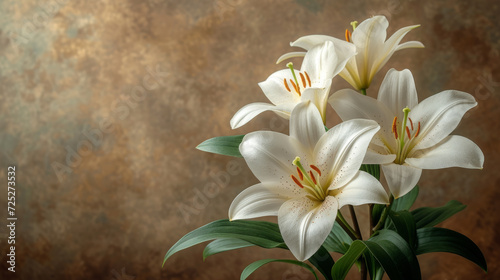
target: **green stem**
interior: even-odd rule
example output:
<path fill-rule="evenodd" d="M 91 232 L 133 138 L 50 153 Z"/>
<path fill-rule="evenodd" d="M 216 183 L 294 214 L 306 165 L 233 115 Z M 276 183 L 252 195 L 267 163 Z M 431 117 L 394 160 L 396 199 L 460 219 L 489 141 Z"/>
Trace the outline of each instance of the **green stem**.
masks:
<path fill-rule="evenodd" d="M 351 238 L 351 239 L 355 240 L 360 239 L 360 238 L 345 219 L 340 211 L 340 209 L 337 213 L 337 219 L 342 228 L 346 231 Z"/>
<path fill-rule="evenodd" d="M 367 271 L 366 262 L 364 258 L 362 256 L 361 258 L 361 280 L 366 280 L 367 278 Z"/>
<path fill-rule="evenodd" d="M 350 212 L 354 227 L 354 231 L 355 230 L 357 235 L 362 239 L 362 235 L 360 229 L 356 214 L 353 206 L 351 205 L 349 205 L 349 208 Z"/>
<path fill-rule="evenodd" d="M 368 94 L 366 93 L 366 89 L 361 89 L 361 93 L 364 95 Z"/>
<path fill-rule="evenodd" d="M 372 236 L 374 232 L 373 233 L 373 229 L 375 225 L 374 226 L 373 214 L 374 204 L 369 204 L 369 214 L 370 230 L 370 236 Z"/>
<path fill-rule="evenodd" d="M 372 230 L 375 232 L 381 228 L 385 223 L 385 221 L 389 213 L 392 206 L 394 199 L 394 197 L 391 193 L 389 201 L 389 205 L 387 205 L 382 214 L 380 219 L 377 224 Z"/>

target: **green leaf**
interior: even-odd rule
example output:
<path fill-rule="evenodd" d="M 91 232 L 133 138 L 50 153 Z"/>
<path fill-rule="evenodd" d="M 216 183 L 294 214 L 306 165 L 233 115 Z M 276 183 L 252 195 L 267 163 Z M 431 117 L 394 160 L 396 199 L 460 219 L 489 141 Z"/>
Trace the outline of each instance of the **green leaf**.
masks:
<path fill-rule="evenodd" d="M 318 249 L 318 250 L 313 256 L 308 259 L 308 261 L 316 267 L 323 275 L 327 280 L 332 280 L 331 275 L 331 270 L 334 264 L 334 263 L 333 259 L 328 251 L 322 246 Z"/>
<path fill-rule="evenodd" d="M 362 164 L 360 170 L 367 172 L 373 176 L 378 180 L 380 180 L 380 165 L 374 164 Z"/>
<path fill-rule="evenodd" d="M 268 248 L 287 248 L 282 238 L 277 224 L 263 221 L 255 221 L 239 220 L 235 221 L 223 220 L 218 220 L 194 230 L 182 237 L 178 242 L 173 245 L 164 257 L 164 262 L 175 253 L 203 242 L 221 238 L 227 238 L 240 239 L 261 247 Z"/>
<path fill-rule="evenodd" d="M 279 248 L 288 249 L 282 238 L 278 224 L 262 221 L 236 220 L 237 221 L 222 220 L 218 220 L 201 227 L 185 235 L 176 243 L 172 246 L 165 256 L 163 264 L 175 253 L 198 244 L 215 239 L 236 239 L 261 247 L 269 249 L 274 248 Z M 331 256 L 325 248 L 322 247 L 308 260 L 314 265 L 323 273 L 327 279 L 330 279 L 330 272 L 334 262 Z M 229 246 L 226 249 L 231 250 Z"/>
<path fill-rule="evenodd" d="M 418 261 L 413 251 L 405 240 L 395 232 L 390 230 L 381 230 L 377 236 L 373 237 L 366 241 L 357 240 L 352 243 L 347 253 L 336 262 L 332 269 L 332 277 L 335 279 L 344 279 L 350 268 L 359 257 L 364 253 L 367 260 L 371 254 L 387 273 L 391 280 L 395 280 L 400 279 L 404 280 L 413 279 L 421 279 L 421 276 Z M 369 263 L 370 267 L 375 267 L 373 263 Z M 376 275 L 383 274 L 380 270 Z"/>
<path fill-rule="evenodd" d="M 376 225 L 380 219 L 383 212 L 386 207 L 386 205 L 384 204 L 374 204 L 373 207 L 372 213 L 372 217 L 374 225 Z"/>
<path fill-rule="evenodd" d="M 409 210 L 414 203 L 419 193 L 419 188 L 417 184 L 410 192 L 401 197 L 394 200 L 393 204 L 391 209 L 396 212 L 405 210 Z"/>
<path fill-rule="evenodd" d="M 203 151 L 218 154 L 236 157 L 242 157 L 239 151 L 239 146 L 242 140 L 245 135 L 238 135 L 234 136 L 224 136 L 212 138 L 205 141 L 198 145 L 196 148 Z"/>
<path fill-rule="evenodd" d="M 204 260 L 208 257 L 215 254 L 227 251 L 243 248 L 253 246 L 255 245 L 251 243 L 243 240 L 230 238 L 225 238 L 223 239 L 218 239 L 213 241 L 206 246 L 203 252 L 203 258 Z"/>
<path fill-rule="evenodd" d="M 424 207 L 416 209 L 411 212 L 416 222 L 417 228 L 432 227 L 444 221 L 459 212 L 466 208 L 466 205 L 454 200 L 450 200 L 445 206 L 435 208 L 431 207 Z"/>
<path fill-rule="evenodd" d="M 406 211 L 401 211 L 397 212 L 391 211 L 389 215 L 399 235 L 407 241 L 411 248 L 414 248 L 416 245 L 416 225 L 413 217 L 411 213 L 405 210 Z"/>
<path fill-rule="evenodd" d="M 309 270 L 315 277 L 315 279 L 319 279 L 318 278 L 313 268 L 307 264 L 296 260 L 290 260 L 270 259 L 264 259 L 255 262 L 247 266 L 243 271 L 241 275 L 240 279 L 243 280 L 247 279 L 252 273 L 262 266 L 269 263 L 274 262 L 279 262 L 288 263 L 300 266 Z"/>
<path fill-rule="evenodd" d="M 346 253 L 333 265 L 331 274 L 333 279 L 338 280 L 344 280 L 347 275 L 349 271 L 352 266 L 361 256 L 366 250 L 366 246 L 364 242 L 360 240 L 355 240 L 350 246 Z"/>
<path fill-rule="evenodd" d="M 446 252 L 455 254 L 463 257 L 471 261 L 479 266 L 487 273 L 487 264 L 483 254 L 477 245 L 471 240 L 465 236 L 457 232 L 443 228 L 428 227 L 426 228 L 421 228 L 417 230 L 418 246 L 416 251 L 417 255 L 434 252 Z"/>
<path fill-rule="evenodd" d="M 337 252 L 343 254 L 345 254 L 349 248 L 350 244 L 352 243 L 352 239 L 349 236 L 337 222 L 333 226 L 332 230 L 329 235 L 326 239 L 323 245 L 329 252 Z"/>
<path fill-rule="evenodd" d="M 415 254 L 406 241 L 399 235 L 395 232 L 390 230 L 381 230 L 379 235 L 371 238 L 367 241 L 365 243 L 368 250 L 379 263 L 386 272 L 391 280 L 404 279 L 402 280 L 415 279 L 421 279 L 421 276 L 419 264 Z"/>

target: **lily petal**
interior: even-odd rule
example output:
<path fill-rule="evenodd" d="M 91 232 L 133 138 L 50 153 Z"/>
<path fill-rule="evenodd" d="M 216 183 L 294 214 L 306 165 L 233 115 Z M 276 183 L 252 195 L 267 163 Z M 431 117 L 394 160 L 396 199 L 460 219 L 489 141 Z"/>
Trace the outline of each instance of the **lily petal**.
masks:
<path fill-rule="evenodd" d="M 421 42 L 417 41 L 410 41 L 403 43 L 397 46 L 398 47 L 394 50 L 397 51 L 410 48 L 423 48 L 425 47 Z"/>
<path fill-rule="evenodd" d="M 358 118 L 375 120 L 381 127 L 380 131 L 374 138 L 372 142 L 380 146 L 389 145 L 386 143 L 393 143 L 394 137 L 391 130 L 393 118 L 392 112 L 383 104 L 375 99 L 361 94 L 351 89 L 343 89 L 333 94 L 329 99 L 329 103 L 340 117 L 344 121 Z"/>
<path fill-rule="evenodd" d="M 318 81 L 330 80 L 340 72 L 345 66 L 349 59 L 356 54 L 356 48 L 353 44 L 347 43 L 336 47 L 332 41 L 325 41 L 325 42 L 310 49 L 307 53 L 302 64 L 301 71 L 304 71 L 308 72 L 312 80 L 312 86 L 317 86 Z"/>
<path fill-rule="evenodd" d="M 295 47 L 299 47 L 304 49 L 309 50 L 316 46 L 321 44 L 327 41 L 331 41 L 336 46 L 334 47 L 342 49 L 351 44 L 351 43 L 338 39 L 337 38 L 325 35 L 308 35 L 299 38 L 295 41 L 291 43 L 290 42 L 290 46 Z"/>
<path fill-rule="evenodd" d="M 296 168 L 292 163 L 297 155 L 306 163 L 308 155 L 305 155 L 301 143 L 296 139 L 280 133 L 269 131 L 259 131 L 247 134 L 243 139 L 239 149 L 246 162 L 253 173 L 261 182 L 266 184 L 271 183 L 275 185 L 279 185 L 284 193 L 299 193 L 301 190 L 294 182 L 290 176 L 296 173 Z"/>
<path fill-rule="evenodd" d="M 387 35 L 386 30 L 389 24 L 387 20 L 384 16 L 375 16 L 362 22 L 352 33 L 352 41 L 356 46 L 358 52 L 358 56 L 356 60 L 358 69 L 360 69 L 359 76 L 360 80 L 368 82 L 368 85 L 363 85 L 367 87 L 371 81 L 371 75 L 374 64 L 383 50 L 384 43 Z M 375 68 L 374 73 L 378 70 Z"/>
<path fill-rule="evenodd" d="M 373 137 L 380 127 L 374 120 L 355 119 L 343 122 L 329 130 L 319 141 L 314 150 L 315 160 L 319 169 L 325 174 L 330 174 L 327 176 L 321 176 L 321 184 L 329 190 L 341 187 L 347 183 L 356 175 L 363 160 L 368 146 Z"/>
<path fill-rule="evenodd" d="M 325 133 L 325 129 L 322 118 L 316 106 L 309 101 L 300 103 L 296 106 L 292 112 L 292 116 L 290 120 L 290 136 L 295 138 L 300 141 L 305 148 L 314 149 L 315 145 L 319 140 Z M 312 149 L 308 152 L 312 155 Z"/>
<path fill-rule="evenodd" d="M 363 164 L 387 164 L 392 162 L 396 159 L 396 155 L 391 153 L 386 147 L 381 146 L 377 145 L 372 142 L 369 146 L 366 153 L 365 157 L 363 161 Z"/>
<path fill-rule="evenodd" d="M 414 167 L 407 165 L 401 165 L 392 163 L 394 164 L 389 164 L 381 165 L 384 175 L 388 184 L 389 189 L 394 196 L 394 198 L 398 198 L 404 195 L 413 189 L 418 182 L 421 176 L 422 169 Z"/>
<path fill-rule="evenodd" d="M 462 136 L 450 135 L 438 144 L 430 148 L 418 151 L 411 157 L 406 159 L 405 162 L 413 166 L 424 169 L 436 169 L 452 167 L 459 167 L 475 169 L 480 169 L 483 167 L 484 159 L 484 155 L 479 147 L 472 141 Z"/>
<path fill-rule="evenodd" d="M 294 79 L 293 75 L 290 69 L 284 69 L 273 73 L 264 81 L 259 83 L 259 85 L 266 96 L 273 104 L 277 105 L 289 103 L 296 103 L 300 102 L 300 94 L 295 91 L 294 87 L 291 83 Z M 299 75 L 298 71 L 294 71 L 297 76 Z M 285 85 L 285 80 L 287 84 L 288 90 Z"/>
<path fill-rule="evenodd" d="M 271 187 L 260 183 L 247 188 L 241 192 L 233 201 L 229 209 L 229 220 L 248 219 L 267 216 L 278 216 L 278 211 L 283 203 L 290 198 L 279 193 L 279 190 L 275 190 Z"/>
<path fill-rule="evenodd" d="M 385 42 L 383 46 L 383 50 L 376 59 L 376 60 L 370 74 L 371 76 L 375 75 L 378 70 L 383 67 L 396 51 L 407 48 L 422 48 L 424 47 L 422 43 L 416 41 L 405 43 L 398 45 L 399 43 L 408 32 L 420 26 L 421 25 L 412 25 L 414 26 L 409 26 L 402 28 L 397 31 Z"/>
<path fill-rule="evenodd" d="M 279 57 L 276 63 L 277 64 L 278 64 L 285 60 L 296 57 L 303 57 L 305 56 L 307 52 L 292 52 L 284 54 L 283 55 Z"/>
<path fill-rule="evenodd" d="M 267 111 L 272 111 L 285 118 L 288 119 L 293 108 L 294 108 L 295 104 L 283 104 L 276 106 L 272 104 L 266 103 L 262 103 L 254 103 L 248 104 L 243 107 L 237 111 L 230 121 L 231 128 L 235 129 L 240 127 L 247 123 L 255 117 L 261 113 Z"/>
<path fill-rule="evenodd" d="M 353 179 L 346 185 L 338 190 L 340 191 L 336 196 L 338 200 L 339 204 L 339 208 L 341 208 L 345 205 L 354 205 L 354 206 L 371 203 L 381 204 L 385 204 L 389 203 L 388 195 L 380 183 L 377 179 L 371 175 L 363 171 L 359 171 Z"/>
<path fill-rule="evenodd" d="M 418 103 L 418 98 L 414 80 L 411 72 L 407 69 L 401 71 L 397 71 L 394 69 L 390 69 L 387 73 L 381 85 L 377 99 L 388 107 L 392 111 L 393 117 L 396 115 L 401 122 L 403 120 L 404 114 L 402 110 L 406 107 L 413 109 Z"/>
<path fill-rule="evenodd" d="M 328 95 L 330 91 L 332 80 L 330 79 L 331 80 L 324 81 L 324 87 L 322 88 L 316 88 L 312 87 L 310 88 L 306 88 L 302 93 L 302 101 L 306 101 L 308 100 L 312 102 L 317 107 L 320 112 L 321 118 L 322 116 L 323 123 L 325 123 L 326 117 L 326 107 L 328 99 Z"/>
<path fill-rule="evenodd" d="M 429 148 L 440 142 L 454 130 L 458 125 L 464 114 L 470 109 L 476 106 L 477 103 L 472 95 L 464 92 L 452 90 L 448 90 L 436 94 L 427 98 L 420 103 L 410 112 L 409 116 L 415 120 L 419 120 L 422 124 L 422 129 L 417 139 L 414 140 L 418 143 L 413 148 L 417 150 Z"/>
<path fill-rule="evenodd" d="M 286 244 L 294 256 L 300 261 L 304 261 L 310 258 L 321 246 L 330 232 L 335 221 L 338 209 L 338 203 L 336 198 L 329 196 L 322 202 L 305 198 L 300 198 L 287 201 L 283 204 L 278 213 L 278 222 L 281 233 Z"/>

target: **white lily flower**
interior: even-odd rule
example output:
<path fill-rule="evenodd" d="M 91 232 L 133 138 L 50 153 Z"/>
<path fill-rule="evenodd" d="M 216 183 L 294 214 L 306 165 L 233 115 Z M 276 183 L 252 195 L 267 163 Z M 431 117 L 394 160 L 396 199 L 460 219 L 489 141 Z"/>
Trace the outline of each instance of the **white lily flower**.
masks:
<path fill-rule="evenodd" d="M 424 46 L 421 42 L 415 41 L 411 41 L 400 44 L 400 42 L 407 33 L 420 25 L 415 25 L 402 28 L 397 31 L 386 41 L 386 31 L 389 25 L 385 16 L 375 16 L 364 21 L 353 30 L 352 34 L 346 29 L 346 40 L 352 42 L 356 47 L 357 54 L 349 60 L 345 68 L 339 75 L 352 85 L 356 90 L 364 90 L 369 87 L 374 76 L 387 62 L 396 51 L 409 48 L 423 48 Z M 290 45 L 309 50 L 327 40 L 339 44 L 343 41 L 333 37 L 322 35 L 310 35 L 299 38 Z M 278 59 L 278 62 L 291 57 L 301 56 L 306 54 L 306 52 L 292 52 L 284 55 Z"/>
<path fill-rule="evenodd" d="M 299 103 L 306 100 L 312 101 L 317 107 L 321 114 L 323 121 L 325 121 L 325 111 L 332 80 L 344 67 L 347 62 L 355 53 L 355 48 L 353 44 L 348 44 L 341 49 L 337 49 L 331 41 L 325 41 L 312 48 L 310 52 L 304 58 L 300 71 L 295 70 L 290 62 L 287 66 L 291 69 L 286 69 L 275 72 L 265 81 L 259 84 L 265 95 L 273 103 L 255 103 L 249 104 L 241 108 L 233 117 L 230 122 L 232 129 L 240 127 L 262 112 L 270 110 L 287 119 L 289 118 L 292 110 Z"/>
<path fill-rule="evenodd" d="M 298 260 L 303 261 L 311 257 L 320 247 L 330 232 L 337 216 L 338 209 L 345 205 L 358 205 L 370 203 L 388 204 L 388 196 L 379 181 L 369 174 L 359 170 L 367 148 L 374 134 L 380 129 L 374 121 L 361 119 L 344 122 L 326 132 L 319 112 L 311 102 L 307 101 L 296 106 L 291 115 L 290 124 L 290 136 L 270 131 L 253 132 L 245 136 L 239 149 L 251 170 L 261 182 L 246 189 L 235 198 L 229 209 L 229 216 L 231 220 L 255 218 L 265 216 L 278 216 L 278 224 L 285 243 Z"/>
<path fill-rule="evenodd" d="M 381 85 L 377 99 L 362 95 L 351 89 L 341 90 L 332 95 L 329 102 L 338 114 L 344 121 L 352 119 L 363 118 L 377 121 L 382 128 L 373 139 L 367 152 L 364 163 L 369 164 L 381 164 L 385 176 L 389 187 L 395 198 L 402 196 L 407 193 L 416 185 L 420 178 L 422 169 L 438 169 L 450 167 L 477 168 L 482 168 L 484 161 L 484 155 L 478 146 L 470 140 L 461 136 L 449 135 L 458 125 L 463 115 L 477 104 L 473 96 L 467 93 L 453 90 L 449 90 L 438 93 L 418 103 L 418 98 L 412 74 L 409 70 L 398 71 L 391 69 L 387 74 Z"/>

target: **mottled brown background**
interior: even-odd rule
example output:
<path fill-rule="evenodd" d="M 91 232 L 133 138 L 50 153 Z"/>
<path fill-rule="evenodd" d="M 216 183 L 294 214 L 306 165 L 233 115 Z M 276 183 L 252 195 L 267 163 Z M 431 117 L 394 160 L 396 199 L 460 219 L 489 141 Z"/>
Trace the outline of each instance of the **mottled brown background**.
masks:
<path fill-rule="evenodd" d="M 368 92 L 373 97 L 388 68 L 409 68 L 414 74 L 420 99 L 446 89 L 456 89 L 472 93 L 480 103 L 464 119 L 455 133 L 467 136 L 478 144 L 486 155 L 484 170 L 449 169 L 423 172 L 418 206 L 440 206 L 453 198 L 467 204 L 467 209 L 441 225 L 468 235 L 483 251 L 490 267 L 488 276 L 472 263 L 450 254 L 430 254 L 419 257 L 424 279 L 500 279 L 499 225 L 500 165 L 498 135 L 500 128 L 499 1 L 414 1 L 410 0 L 340 1 L 313 0 L 259 1 L 232 0 L 202 1 L 155 0 L 147 1 L 8 0 L 0 2 L 0 167 L 0 220 L 6 224 L 6 168 L 13 163 L 17 166 L 17 220 L 16 274 L 7 271 L 7 227 L 0 225 L 1 279 L 236 279 L 247 264 L 262 258 L 293 258 L 287 251 L 252 248 L 213 256 L 202 262 L 202 245 L 177 253 L 161 268 L 163 255 L 182 235 L 213 220 L 225 218 L 232 199 L 242 190 L 257 181 L 242 160 L 204 153 L 195 149 L 196 144 L 215 136 L 246 133 L 258 129 L 271 129 L 287 133 L 288 124 L 271 113 L 263 114 L 236 132 L 230 129 L 229 120 L 239 107 L 251 102 L 266 101 L 257 84 L 273 72 L 285 66 L 273 63 L 280 55 L 291 50 L 289 42 L 306 34 L 329 34 L 340 38 L 352 20 L 360 21 L 372 15 L 385 14 L 390 20 L 389 34 L 406 25 L 422 24 L 404 40 L 420 40 L 427 48 L 406 50 L 396 54 L 377 77 Z M 286 265 L 271 264 L 258 271 L 252 279 L 312 279 L 305 272 Z M 89 145 L 84 129 L 102 132 L 102 138 Z M 73 157 L 70 168 L 66 162 L 68 150 L 82 153 L 81 159 Z M 133 99 L 133 91 L 144 85 L 151 89 Z M 334 83 L 334 91 L 348 86 L 339 77 Z M 329 126 L 338 122 L 333 110 L 329 109 Z M 358 208 L 362 219 L 366 222 L 366 208 Z M 159 73 L 154 80 L 148 75 L 156 69 Z M 53 167 L 62 167 L 59 180 Z M 350 279 L 357 279 L 357 273 L 351 270 Z"/>

